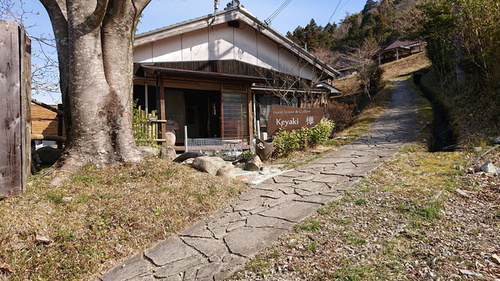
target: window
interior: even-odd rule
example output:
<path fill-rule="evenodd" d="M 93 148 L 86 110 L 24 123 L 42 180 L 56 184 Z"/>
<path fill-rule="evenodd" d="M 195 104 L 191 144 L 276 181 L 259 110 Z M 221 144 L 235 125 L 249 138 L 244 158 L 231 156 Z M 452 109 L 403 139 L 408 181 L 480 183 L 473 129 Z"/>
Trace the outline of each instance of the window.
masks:
<path fill-rule="evenodd" d="M 224 123 L 224 137 L 241 137 L 249 135 L 248 126 L 248 113 L 247 98 L 247 94 L 229 93 L 223 93 L 223 101 Z"/>

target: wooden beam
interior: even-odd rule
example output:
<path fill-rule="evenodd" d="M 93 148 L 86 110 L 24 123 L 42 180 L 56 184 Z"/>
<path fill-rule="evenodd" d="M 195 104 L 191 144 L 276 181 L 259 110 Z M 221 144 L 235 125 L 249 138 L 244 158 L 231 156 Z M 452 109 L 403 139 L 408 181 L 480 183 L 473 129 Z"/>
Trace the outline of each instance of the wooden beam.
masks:
<path fill-rule="evenodd" d="M 56 113 L 62 116 L 64 116 L 64 112 L 61 110 L 57 108 L 55 108 L 51 106 L 37 100 L 32 98 L 31 101 L 33 103 L 47 109 Z"/>
<path fill-rule="evenodd" d="M 65 136 L 61 136 L 44 134 L 31 134 L 31 140 L 48 140 L 60 142 L 64 142 L 66 141 L 66 137 Z"/>

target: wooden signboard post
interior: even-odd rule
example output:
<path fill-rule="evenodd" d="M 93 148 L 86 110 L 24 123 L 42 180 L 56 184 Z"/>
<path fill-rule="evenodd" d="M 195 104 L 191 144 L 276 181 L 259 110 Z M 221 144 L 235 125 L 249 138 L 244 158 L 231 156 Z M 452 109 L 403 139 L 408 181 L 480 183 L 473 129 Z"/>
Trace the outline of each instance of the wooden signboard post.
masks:
<path fill-rule="evenodd" d="M 31 154 L 30 135 L 31 131 L 30 120 L 31 80 L 30 42 L 25 33 L 16 22 L 0 21 L 0 124 L 0 197 L 6 197 L 20 194 L 24 191 L 31 168 Z"/>
<path fill-rule="evenodd" d="M 278 105 L 272 105 L 270 110 L 267 127 L 267 132 L 270 137 L 281 128 L 283 130 L 290 131 L 295 129 L 299 129 L 303 127 L 312 127 L 319 123 L 323 117 L 323 109 L 319 108 L 301 108 Z"/>

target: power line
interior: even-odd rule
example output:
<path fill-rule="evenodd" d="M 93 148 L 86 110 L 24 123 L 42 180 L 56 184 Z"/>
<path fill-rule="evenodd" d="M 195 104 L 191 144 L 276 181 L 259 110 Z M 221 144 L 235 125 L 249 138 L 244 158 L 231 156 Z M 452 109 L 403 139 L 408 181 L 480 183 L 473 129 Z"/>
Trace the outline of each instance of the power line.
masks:
<path fill-rule="evenodd" d="M 337 5 L 334 10 L 327 23 L 325 26 L 331 23 L 331 21 L 336 12 L 340 9 L 341 9 L 346 6 L 346 4 L 351 0 L 346 0 L 348 1 L 344 2 L 342 6 L 340 6 L 342 2 L 342 0 L 338 0 L 340 1 L 337 4 Z M 327 29 L 326 31 L 328 31 Z"/>
<path fill-rule="evenodd" d="M 347 0 L 340 8 L 341 9 L 346 6 L 346 4 L 351 0 Z"/>
<path fill-rule="evenodd" d="M 279 8 L 264 21 L 268 26 L 274 18 L 275 18 L 289 5 L 292 0 L 286 0 Z"/>
<path fill-rule="evenodd" d="M 339 0 L 336 7 L 335 8 L 329 19 L 327 23 L 328 24 L 330 23 L 333 17 L 337 11 L 342 1 L 343 0 Z"/>

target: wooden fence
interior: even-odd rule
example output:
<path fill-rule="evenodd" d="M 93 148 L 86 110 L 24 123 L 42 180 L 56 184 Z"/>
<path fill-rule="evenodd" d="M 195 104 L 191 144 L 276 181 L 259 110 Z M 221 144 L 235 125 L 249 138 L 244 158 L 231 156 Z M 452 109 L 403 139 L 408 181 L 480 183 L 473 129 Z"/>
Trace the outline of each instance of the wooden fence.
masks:
<path fill-rule="evenodd" d="M 147 140 L 161 141 L 157 138 L 159 137 L 160 128 L 156 112 L 148 113 L 142 109 L 140 105 L 136 110 L 134 123 L 133 128 L 134 126 L 134 134 L 136 135 L 136 139 L 138 139 L 139 144 L 143 142 L 147 142 Z"/>
<path fill-rule="evenodd" d="M 0 198 L 17 195 L 24 191 L 31 167 L 30 123 L 31 77 L 31 44 L 24 31 L 16 22 L 0 21 L 0 119 Z"/>

